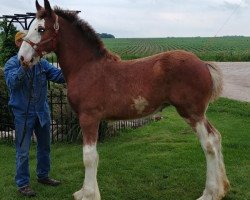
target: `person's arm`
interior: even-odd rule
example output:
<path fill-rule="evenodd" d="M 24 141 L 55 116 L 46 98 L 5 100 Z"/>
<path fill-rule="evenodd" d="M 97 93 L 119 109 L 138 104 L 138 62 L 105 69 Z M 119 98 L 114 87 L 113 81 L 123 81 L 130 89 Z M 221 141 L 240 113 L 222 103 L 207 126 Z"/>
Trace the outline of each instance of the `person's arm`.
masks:
<path fill-rule="evenodd" d="M 4 72 L 5 80 L 7 85 L 10 89 L 14 89 L 19 88 L 22 84 L 24 80 L 25 74 L 26 74 L 25 69 L 23 66 L 19 65 L 19 61 L 14 59 L 11 59 L 7 61 L 4 67 Z"/>
<path fill-rule="evenodd" d="M 43 66 L 46 71 L 46 75 L 48 80 L 58 83 L 65 83 L 65 80 L 63 76 L 62 71 L 58 68 L 54 66 L 48 62 L 44 60 L 40 62 Z"/>

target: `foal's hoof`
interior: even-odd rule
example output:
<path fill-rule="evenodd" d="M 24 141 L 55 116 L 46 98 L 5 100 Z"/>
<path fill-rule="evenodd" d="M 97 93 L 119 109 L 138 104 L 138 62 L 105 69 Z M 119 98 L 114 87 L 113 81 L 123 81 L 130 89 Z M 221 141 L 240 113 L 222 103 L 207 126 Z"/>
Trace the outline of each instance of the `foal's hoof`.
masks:
<path fill-rule="evenodd" d="M 101 199 L 99 191 L 96 193 L 91 194 L 89 193 L 84 193 L 84 189 L 82 189 L 78 191 L 73 194 L 74 199 L 77 200 L 101 200 Z"/>
<path fill-rule="evenodd" d="M 83 190 L 82 189 L 78 191 L 73 194 L 74 199 L 77 200 L 82 200 L 83 198 Z"/>
<path fill-rule="evenodd" d="M 211 193 L 207 193 L 206 189 L 203 193 L 203 195 L 199 198 L 196 200 L 223 200 L 221 199 L 225 196 L 220 196 L 216 193 L 212 194 Z"/>
<path fill-rule="evenodd" d="M 213 200 L 213 197 L 211 196 L 209 197 L 205 196 L 202 196 L 196 200 Z"/>
<path fill-rule="evenodd" d="M 216 199 L 211 195 L 202 195 L 201 197 L 196 200 L 220 200 L 216 198 Z"/>

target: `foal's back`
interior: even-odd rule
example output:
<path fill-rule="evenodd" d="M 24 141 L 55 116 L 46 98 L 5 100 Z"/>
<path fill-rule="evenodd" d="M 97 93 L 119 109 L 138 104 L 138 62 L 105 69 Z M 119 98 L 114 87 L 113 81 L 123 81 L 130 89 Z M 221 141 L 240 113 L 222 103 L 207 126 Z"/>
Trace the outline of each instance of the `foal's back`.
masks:
<path fill-rule="evenodd" d="M 189 103 L 192 104 L 198 101 L 203 101 L 207 103 L 210 97 L 211 84 L 211 78 L 205 63 L 189 52 L 183 51 L 169 51 L 144 58 L 126 61 L 110 62 L 105 63 L 103 71 L 102 85 L 103 97 L 105 97 L 104 108 L 106 117 L 118 119 L 135 118 L 146 116 L 168 104 L 176 105 Z"/>

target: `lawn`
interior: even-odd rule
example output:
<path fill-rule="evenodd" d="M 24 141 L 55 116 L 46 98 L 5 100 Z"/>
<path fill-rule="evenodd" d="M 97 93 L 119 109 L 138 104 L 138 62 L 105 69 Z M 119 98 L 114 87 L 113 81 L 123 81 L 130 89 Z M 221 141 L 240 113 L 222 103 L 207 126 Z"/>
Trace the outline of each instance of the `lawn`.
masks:
<path fill-rule="evenodd" d="M 105 139 L 102 143 L 98 144 L 98 149 L 100 157 L 98 179 L 102 200 L 193 200 L 199 197 L 204 189 L 206 168 L 205 158 L 198 141 L 192 130 L 188 127 L 178 115 L 173 107 L 169 107 L 162 112 L 163 119 L 138 129 L 134 130 L 125 130 L 121 132 L 119 136 Z M 223 140 L 223 149 L 228 177 L 231 182 L 231 190 L 225 200 L 250 200 L 250 103 L 243 103 L 222 98 L 210 106 L 207 115 L 210 120 L 222 134 Z M 82 185 L 83 178 L 82 151 L 81 144 L 74 144 L 58 143 L 52 145 L 52 166 L 51 177 L 62 180 L 62 185 L 58 187 L 54 188 L 43 186 L 36 182 L 35 168 L 36 164 L 35 145 L 31 145 L 30 161 L 31 181 L 31 185 L 38 194 L 36 200 L 45 199 L 72 199 L 72 193 L 79 189 Z M 0 143 L 0 199 L 9 200 L 15 200 L 19 198 L 16 189 L 14 181 L 15 161 L 14 162 L 15 153 L 13 145 L 9 144 L 5 144 L 2 140 Z"/>

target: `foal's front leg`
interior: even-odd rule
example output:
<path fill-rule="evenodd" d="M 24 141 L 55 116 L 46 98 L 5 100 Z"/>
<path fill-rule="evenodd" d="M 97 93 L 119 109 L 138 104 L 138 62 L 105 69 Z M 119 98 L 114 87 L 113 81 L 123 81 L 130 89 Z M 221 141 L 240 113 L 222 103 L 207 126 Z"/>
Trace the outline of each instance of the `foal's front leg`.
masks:
<path fill-rule="evenodd" d="M 99 122 L 92 117 L 90 117 L 85 115 L 80 117 L 80 124 L 82 128 L 84 137 L 83 154 L 83 158 L 85 169 L 85 177 L 84 181 L 83 186 L 79 191 L 74 193 L 73 195 L 75 199 L 76 200 L 99 200 L 101 199 L 97 181 L 97 170 L 99 157 L 96 149 L 96 145 L 98 136 L 98 132 Z"/>

